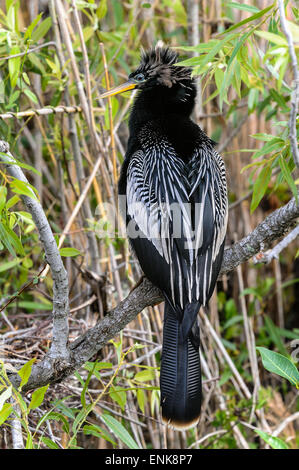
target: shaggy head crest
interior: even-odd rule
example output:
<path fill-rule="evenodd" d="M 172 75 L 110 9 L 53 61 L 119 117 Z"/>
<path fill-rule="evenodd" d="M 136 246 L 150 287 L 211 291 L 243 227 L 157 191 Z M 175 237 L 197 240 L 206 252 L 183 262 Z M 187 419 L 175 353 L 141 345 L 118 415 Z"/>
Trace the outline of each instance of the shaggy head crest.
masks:
<path fill-rule="evenodd" d="M 175 66 L 179 56 L 178 53 L 168 47 L 163 47 L 159 41 L 155 47 L 147 51 L 142 51 L 140 64 L 137 70 L 129 76 L 133 78 L 137 75 L 144 74 L 146 80 L 155 79 L 160 84 L 170 88 L 175 84 L 185 80 L 191 80 L 191 69 L 186 67 Z"/>

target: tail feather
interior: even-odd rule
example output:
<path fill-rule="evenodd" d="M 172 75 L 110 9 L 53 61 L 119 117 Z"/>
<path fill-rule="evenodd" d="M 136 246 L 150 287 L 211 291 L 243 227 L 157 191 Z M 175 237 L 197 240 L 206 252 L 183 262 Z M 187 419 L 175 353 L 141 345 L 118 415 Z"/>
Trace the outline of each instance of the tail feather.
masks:
<path fill-rule="evenodd" d="M 188 333 L 186 330 L 186 326 L 182 320 L 176 314 L 170 304 L 166 301 L 165 305 L 164 320 L 163 344 L 160 379 L 162 414 L 162 421 L 178 429 L 186 429 L 196 424 L 200 416 L 201 400 L 201 376 L 199 350 L 199 330 L 196 318 L 197 312 L 199 308 L 197 304 L 189 304 L 184 311 L 183 319 L 185 314 L 194 315 L 193 325 L 191 322 Z"/>

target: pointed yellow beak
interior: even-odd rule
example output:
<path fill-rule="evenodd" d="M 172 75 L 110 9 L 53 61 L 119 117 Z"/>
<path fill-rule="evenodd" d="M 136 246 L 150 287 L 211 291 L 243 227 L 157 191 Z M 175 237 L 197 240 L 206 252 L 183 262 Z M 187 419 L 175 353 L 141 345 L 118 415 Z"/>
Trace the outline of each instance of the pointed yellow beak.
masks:
<path fill-rule="evenodd" d="M 123 92 L 133 89 L 137 86 L 137 82 L 136 84 L 133 80 L 128 80 L 128 81 L 106 92 L 100 95 L 99 98 L 105 98 L 116 95 Z"/>

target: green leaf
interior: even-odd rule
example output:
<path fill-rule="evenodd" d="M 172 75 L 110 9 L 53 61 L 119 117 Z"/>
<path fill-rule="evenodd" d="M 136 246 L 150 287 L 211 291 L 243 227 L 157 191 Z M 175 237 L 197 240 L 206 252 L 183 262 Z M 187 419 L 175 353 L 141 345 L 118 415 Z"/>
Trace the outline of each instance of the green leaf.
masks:
<path fill-rule="evenodd" d="M 81 393 L 81 402 L 83 407 L 86 408 L 86 400 L 85 398 L 87 389 L 91 378 L 94 372 L 95 366 L 96 363 L 95 362 L 93 368 L 89 371 L 88 376 L 85 382 L 81 379 L 81 376 L 77 373 L 79 377 L 79 381 L 81 382 L 82 380 L 83 384 L 83 389 Z"/>
<path fill-rule="evenodd" d="M 200 63 L 201 67 L 203 67 L 211 61 L 215 56 L 223 47 L 226 44 L 235 36 L 233 33 L 232 35 L 228 35 L 222 40 L 217 42 L 210 52 L 205 56 L 204 60 Z"/>
<path fill-rule="evenodd" d="M 154 370 L 150 369 L 146 369 L 137 373 L 134 378 L 135 380 L 139 382 L 143 382 L 150 381 L 155 379 L 155 374 Z"/>
<path fill-rule="evenodd" d="M 15 57 L 8 60 L 8 67 L 11 86 L 13 88 L 16 86 L 20 70 L 21 61 L 21 57 L 19 56 L 20 57 Z M 21 52 L 19 46 L 15 46 L 10 49 L 10 55 L 12 56 Z"/>
<path fill-rule="evenodd" d="M 36 432 L 37 432 L 41 425 L 48 420 L 52 419 L 53 420 L 58 421 L 62 421 L 64 428 L 67 431 L 65 432 L 69 432 L 69 427 L 68 422 L 64 414 L 58 413 L 51 410 L 48 411 L 48 412 L 43 415 L 37 424 L 35 431 Z M 70 411 L 68 410 L 70 409 L 66 408 L 67 411 Z M 74 416 L 70 417 L 73 418 L 73 417 Z"/>
<path fill-rule="evenodd" d="M 17 196 L 13 196 L 7 201 L 6 208 L 8 209 L 12 208 L 14 205 L 20 201 L 20 198 Z"/>
<path fill-rule="evenodd" d="M 0 396 L 0 409 L 1 411 L 6 400 L 8 400 L 12 395 L 12 385 L 10 385 Z"/>
<path fill-rule="evenodd" d="M 262 169 L 257 178 L 254 184 L 253 191 L 252 199 L 250 209 L 251 213 L 256 209 L 260 202 L 266 191 L 271 178 L 272 171 L 270 165 L 267 165 Z"/>
<path fill-rule="evenodd" d="M 14 259 L 14 260 L 3 263 L 0 264 L 0 273 L 3 272 L 5 272 L 21 263 L 21 259 L 18 258 Z"/>
<path fill-rule="evenodd" d="M 44 66 L 40 59 L 36 53 L 32 53 L 25 57 L 31 62 L 34 68 L 36 73 L 40 73 L 40 75 L 44 76 L 46 75 L 46 71 Z"/>
<path fill-rule="evenodd" d="M 21 369 L 18 372 L 19 377 L 20 375 L 21 380 L 20 387 L 19 385 L 19 390 L 21 390 L 23 386 L 27 383 L 31 374 L 31 372 L 33 364 L 36 360 L 36 358 L 33 358 L 23 365 Z"/>
<path fill-rule="evenodd" d="M 60 449 L 60 447 L 53 441 L 49 438 L 44 436 L 43 437 L 42 435 L 41 440 L 48 448 L 53 449 Z"/>
<path fill-rule="evenodd" d="M 269 141 L 260 149 L 253 154 L 252 158 L 256 159 L 257 158 L 264 155 L 272 153 L 274 151 L 281 151 L 284 145 L 285 145 L 285 141 L 279 137 L 275 137 Z"/>
<path fill-rule="evenodd" d="M 38 200 L 34 191 L 36 191 L 35 189 L 30 183 L 26 182 L 16 179 L 14 179 L 10 184 L 12 191 L 18 194 L 24 195 L 38 201 Z"/>
<path fill-rule="evenodd" d="M 289 449 L 288 445 L 281 439 L 277 437 L 271 435 L 263 431 L 256 429 L 255 430 L 255 431 L 266 443 L 270 445 L 271 448 L 276 449 Z"/>
<path fill-rule="evenodd" d="M 111 416 L 107 414 L 103 414 L 102 419 L 105 423 L 115 435 L 117 437 L 129 448 L 132 449 L 139 449 L 138 445 L 126 429 L 121 423 Z"/>
<path fill-rule="evenodd" d="M 83 431 L 85 435 L 94 435 L 94 436 L 103 438 L 109 442 L 116 446 L 117 444 L 113 439 L 111 435 L 104 429 L 103 429 L 99 426 L 94 424 L 92 425 L 86 425 L 83 427 Z"/>
<path fill-rule="evenodd" d="M 5 164 L 8 165 L 15 165 L 15 164 L 21 167 L 22 168 L 26 169 L 35 173 L 41 176 L 41 172 L 40 172 L 30 165 L 29 165 L 25 163 L 21 162 L 18 160 L 14 158 L 13 161 L 5 161 Z M 6 156 L 6 154 L 4 154 L 1 152 L 0 151 L 0 155 L 2 155 Z M 28 183 L 28 185 L 35 189 L 35 188 Z"/>
<path fill-rule="evenodd" d="M 224 73 L 223 69 L 218 66 L 217 66 L 214 73 L 215 81 L 218 91 L 220 92 L 224 77 Z"/>
<path fill-rule="evenodd" d="M 0 186 L 0 212 L 6 204 L 7 190 L 8 189 L 4 186 Z"/>
<path fill-rule="evenodd" d="M 16 12 L 15 5 L 11 3 L 10 6 L 6 5 L 7 9 L 7 14 L 6 19 L 8 27 L 12 30 L 11 31 L 15 32 L 16 28 L 16 21 L 17 17 L 16 16 Z"/>
<path fill-rule="evenodd" d="M 259 12 L 260 12 L 260 9 L 254 6 L 250 5 L 243 4 L 232 2 L 228 2 L 226 6 L 234 8 L 245 11 L 254 12 L 254 13 Z"/>
<path fill-rule="evenodd" d="M 52 305 L 50 302 L 49 304 L 45 303 L 30 301 L 19 301 L 17 305 L 18 305 L 19 308 L 23 308 L 31 310 L 42 310 L 51 311 L 52 309 Z M 17 304 L 13 302 L 7 307 L 15 307 L 16 305 Z"/>
<path fill-rule="evenodd" d="M 110 388 L 109 395 L 111 398 L 113 400 L 118 403 L 122 410 L 124 411 L 124 408 L 126 404 L 127 398 L 126 392 L 123 389 L 123 387 L 117 386 L 113 386 Z"/>
<path fill-rule="evenodd" d="M 96 16 L 97 14 L 98 19 L 101 19 L 106 15 L 107 11 L 107 0 L 101 0 L 100 3 L 100 4 L 96 11 Z"/>
<path fill-rule="evenodd" d="M 3 406 L 1 411 L 0 412 L 0 427 L 3 424 L 10 415 L 13 409 L 11 404 L 9 403 L 5 403 Z"/>
<path fill-rule="evenodd" d="M 285 180 L 289 186 L 293 194 L 296 199 L 298 198 L 298 191 L 295 183 L 293 179 L 288 165 L 283 156 L 280 156 L 278 162 L 279 160 L 279 165 L 281 169 Z"/>
<path fill-rule="evenodd" d="M 74 248 L 70 247 L 64 247 L 66 248 L 61 248 L 59 251 L 60 255 L 64 257 L 74 257 L 82 254 L 81 253 L 79 250 L 78 250 Z"/>
<path fill-rule="evenodd" d="M 96 370 L 107 369 L 111 369 L 113 366 L 113 364 L 109 362 L 96 362 L 95 369 Z M 89 370 L 93 369 L 94 365 L 94 362 L 86 362 L 84 366 L 87 370 Z"/>
<path fill-rule="evenodd" d="M 26 88 L 25 90 L 24 88 L 24 94 L 33 102 L 38 105 L 39 104 L 38 100 L 36 96 L 30 89 Z"/>
<path fill-rule="evenodd" d="M 254 31 L 254 33 L 258 36 L 267 40 L 277 45 L 286 46 L 288 45 L 286 39 L 283 37 L 277 34 L 267 31 Z"/>
<path fill-rule="evenodd" d="M 282 377 L 287 379 L 291 384 L 299 388 L 299 374 L 298 370 L 294 364 L 286 357 L 280 354 L 262 347 L 255 348 L 260 352 L 265 369 Z"/>
<path fill-rule="evenodd" d="M 40 13 L 32 22 L 28 27 L 26 31 L 24 36 L 24 40 L 25 40 L 29 38 L 30 40 L 32 33 L 33 30 L 40 20 L 42 16 L 42 13 Z"/>
<path fill-rule="evenodd" d="M 0 238 L 12 256 L 16 257 L 15 249 L 18 254 L 25 255 L 25 253 L 21 242 L 18 237 L 10 227 L 2 222 L 0 222 Z"/>
<path fill-rule="evenodd" d="M 258 103 L 259 91 L 257 88 L 252 88 L 249 90 L 248 99 L 248 111 L 251 112 L 255 109 Z"/>
<path fill-rule="evenodd" d="M 289 109 L 286 103 L 284 96 L 280 94 L 274 89 L 270 89 L 269 91 L 271 96 L 278 104 L 281 108 L 283 112 L 289 112 Z"/>
<path fill-rule="evenodd" d="M 51 16 L 50 16 L 40 23 L 38 27 L 34 30 L 31 37 L 33 43 L 38 41 L 46 35 L 50 28 L 52 24 L 52 21 Z"/>
<path fill-rule="evenodd" d="M 287 353 L 287 351 L 281 338 L 278 327 L 276 326 L 272 320 L 268 315 L 264 315 L 265 324 L 266 330 L 270 338 L 273 342 L 277 348 L 279 352 L 283 355 Z M 261 293 L 261 297 L 263 297 L 264 293 L 262 291 Z"/>
<path fill-rule="evenodd" d="M 232 52 L 229 60 L 227 64 L 227 68 L 229 68 L 234 59 L 238 52 L 241 47 L 246 40 L 251 34 L 251 30 L 243 35 L 242 36 L 234 48 L 233 52 Z"/>
<path fill-rule="evenodd" d="M 145 405 L 146 399 L 145 393 L 143 389 L 137 389 L 137 401 L 140 408 L 143 413 L 144 413 L 145 409 Z"/>
<path fill-rule="evenodd" d="M 19 91 L 21 90 L 16 90 L 10 95 L 8 105 L 8 109 L 13 107 L 14 103 L 18 100 L 21 92 Z"/>
<path fill-rule="evenodd" d="M 38 389 L 33 392 L 31 400 L 29 406 L 29 410 L 34 409 L 38 407 L 42 404 L 44 397 L 49 385 L 47 385 Z"/>
<path fill-rule="evenodd" d="M 237 60 L 235 56 L 233 60 L 230 64 L 230 67 L 226 70 L 220 91 L 220 109 L 222 110 L 223 101 L 225 101 L 225 96 L 226 98 L 228 88 L 230 85 L 234 76 L 235 68 L 236 70 Z"/>
<path fill-rule="evenodd" d="M 273 8 L 274 4 L 273 2 L 273 4 L 253 15 L 232 26 L 226 30 L 225 29 L 225 34 L 232 31 L 249 22 L 251 22 L 261 17 Z"/>
<path fill-rule="evenodd" d="M 273 135 L 264 133 L 256 133 L 258 134 L 254 134 L 250 136 L 258 140 L 265 141 L 271 141 L 273 139 Z"/>

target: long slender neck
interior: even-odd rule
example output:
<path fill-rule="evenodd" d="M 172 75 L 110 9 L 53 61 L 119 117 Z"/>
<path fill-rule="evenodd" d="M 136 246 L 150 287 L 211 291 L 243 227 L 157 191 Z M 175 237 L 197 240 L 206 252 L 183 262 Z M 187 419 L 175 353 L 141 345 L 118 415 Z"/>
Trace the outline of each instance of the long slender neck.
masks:
<path fill-rule="evenodd" d="M 198 142 L 204 139 L 204 133 L 190 118 L 195 102 L 196 92 L 196 88 L 190 79 L 190 82 L 184 82 L 185 87 L 178 84 L 170 88 L 158 86 L 148 89 L 141 90 L 135 100 L 130 117 L 129 124 L 130 136 L 128 144 L 128 155 L 130 155 L 140 148 L 139 133 L 142 127 L 146 125 L 150 122 L 154 129 L 166 137 L 179 155 L 183 160 L 188 161 L 193 155 L 194 149 Z"/>
<path fill-rule="evenodd" d="M 136 133 L 146 122 L 158 120 L 166 122 L 173 117 L 176 119 L 183 120 L 189 119 L 190 116 L 195 103 L 196 89 L 191 79 L 190 81 L 186 81 L 182 84 L 176 84 L 169 88 L 162 86 L 157 86 L 147 89 L 140 90 L 135 100 L 132 110 L 129 123 L 130 133 Z"/>

